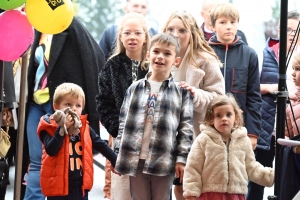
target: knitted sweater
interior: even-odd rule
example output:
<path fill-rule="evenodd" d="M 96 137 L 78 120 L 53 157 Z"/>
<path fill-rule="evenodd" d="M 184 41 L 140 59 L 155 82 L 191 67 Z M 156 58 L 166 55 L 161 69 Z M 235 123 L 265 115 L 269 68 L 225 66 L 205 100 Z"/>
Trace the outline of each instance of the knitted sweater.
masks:
<path fill-rule="evenodd" d="M 107 129 L 108 133 L 114 137 L 117 137 L 118 133 L 119 123 L 119 115 L 120 111 L 126 91 L 132 83 L 132 60 L 127 57 L 125 53 L 121 53 L 107 61 L 103 69 L 100 71 L 98 79 L 99 92 L 96 97 L 97 109 L 100 116 L 100 120 L 103 125 Z M 137 80 L 144 78 L 148 71 L 143 70 L 139 66 Z"/>

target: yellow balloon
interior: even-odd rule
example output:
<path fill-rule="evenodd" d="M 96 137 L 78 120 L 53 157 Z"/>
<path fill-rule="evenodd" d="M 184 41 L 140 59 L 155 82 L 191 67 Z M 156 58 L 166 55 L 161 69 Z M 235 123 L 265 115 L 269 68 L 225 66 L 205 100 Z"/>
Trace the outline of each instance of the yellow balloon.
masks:
<path fill-rule="evenodd" d="M 73 20 L 74 12 L 73 6 L 71 0 L 27 0 L 25 9 L 27 17 L 31 25 L 37 30 L 43 33 L 50 34 L 55 34 L 60 33 L 67 29 Z"/>

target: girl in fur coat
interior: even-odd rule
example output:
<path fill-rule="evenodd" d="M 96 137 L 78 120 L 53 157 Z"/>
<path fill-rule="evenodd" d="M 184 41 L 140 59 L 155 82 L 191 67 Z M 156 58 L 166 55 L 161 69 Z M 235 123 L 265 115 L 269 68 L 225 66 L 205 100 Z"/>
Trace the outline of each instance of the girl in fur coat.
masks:
<path fill-rule="evenodd" d="M 250 140 L 247 135 L 247 131 L 243 124 L 243 118 L 242 113 L 236 101 L 232 95 L 228 95 L 220 96 L 213 99 L 208 106 L 204 120 L 204 124 L 200 125 L 201 134 L 195 139 L 188 157 L 183 179 L 183 194 L 186 200 L 212 200 L 216 199 L 233 200 L 246 200 L 245 195 L 249 189 L 247 187 L 249 179 L 258 184 L 270 187 L 274 184 L 274 171 L 272 168 L 264 167 L 259 163 L 255 159 Z"/>

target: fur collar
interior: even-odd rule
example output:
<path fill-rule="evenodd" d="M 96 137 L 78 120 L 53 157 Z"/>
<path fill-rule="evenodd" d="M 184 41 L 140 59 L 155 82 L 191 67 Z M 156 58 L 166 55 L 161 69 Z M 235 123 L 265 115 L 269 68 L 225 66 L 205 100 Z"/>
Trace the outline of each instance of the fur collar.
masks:
<path fill-rule="evenodd" d="M 207 126 L 202 124 L 201 126 L 200 124 L 200 129 L 201 133 L 208 135 L 210 138 L 215 139 L 222 141 L 222 137 L 221 136 L 216 129 L 210 126 Z M 245 127 L 241 127 L 243 128 L 236 129 L 233 131 L 230 138 L 232 139 L 236 139 L 244 137 L 248 136 L 247 135 L 247 129 Z"/>

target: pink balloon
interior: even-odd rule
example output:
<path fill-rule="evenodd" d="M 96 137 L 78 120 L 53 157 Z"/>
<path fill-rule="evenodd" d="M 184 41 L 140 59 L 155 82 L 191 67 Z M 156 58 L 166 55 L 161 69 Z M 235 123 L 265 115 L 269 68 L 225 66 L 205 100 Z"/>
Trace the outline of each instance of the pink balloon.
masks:
<path fill-rule="evenodd" d="M 0 60 L 7 61 L 14 61 L 20 58 L 23 54 L 27 52 L 31 45 L 33 41 L 34 37 L 34 30 L 27 18 L 25 13 L 21 11 L 17 10 L 9 10 L 0 14 Z"/>

